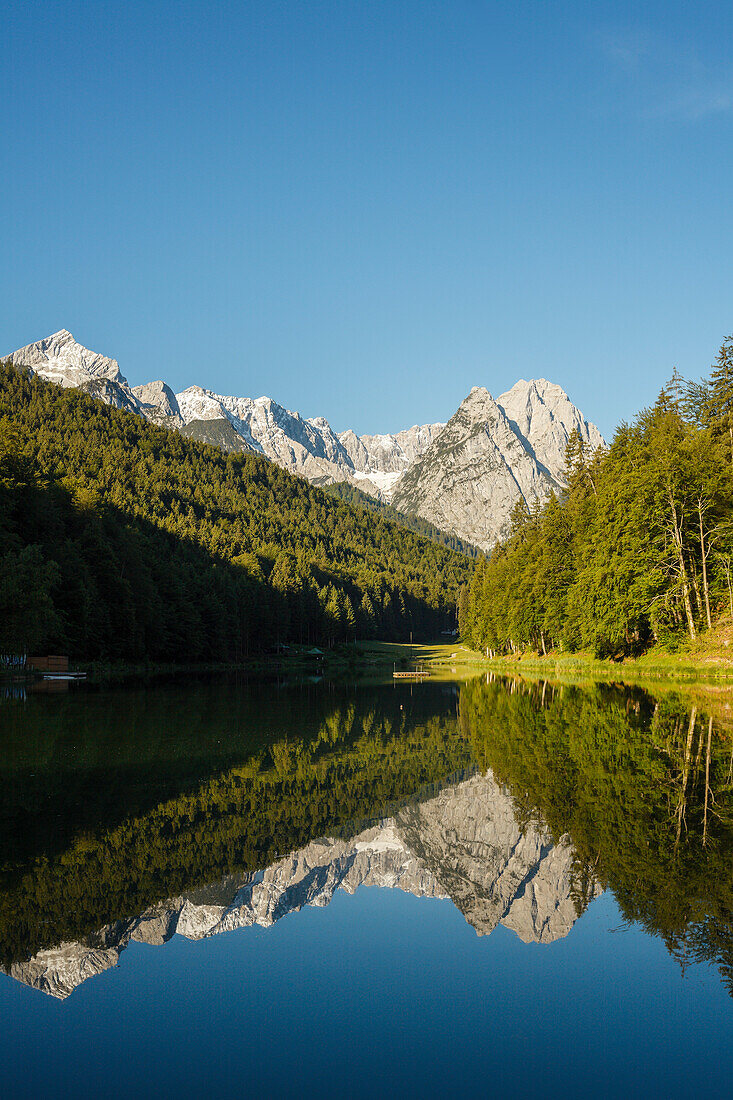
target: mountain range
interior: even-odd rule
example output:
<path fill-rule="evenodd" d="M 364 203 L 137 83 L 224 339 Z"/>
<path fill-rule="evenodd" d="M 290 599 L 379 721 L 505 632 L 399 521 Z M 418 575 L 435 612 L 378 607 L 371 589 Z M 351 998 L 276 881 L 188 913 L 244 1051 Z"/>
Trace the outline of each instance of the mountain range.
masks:
<path fill-rule="evenodd" d="M 417 425 L 396 433 L 358 436 L 352 429 L 337 434 L 323 417 L 305 419 L 266 396 L 256 398 L 224 396 L 195 385 L 177 394 L 161 379 L 131 388 L 116 361 L 81 346 L 65 329 L 11 353 L 12 362 L 64 387 L 78 387 L 110 404 L 228 451 L 256 452 L 318 486 L 345 481 L 409 514 L 414 514 L 486 551 L 508 533 L 512 508 L 522 498 L 529 508 L 563 486 L 566 445 L 575 430 L 590 450 L 605 445 L 599 430 L 583 416 L 561 387 L 543 379 L 521 380 L 495 400 L 486 388 L 474 387 L 447 423 Z"/>
<path fill-rule="evenodd" d="M 162 946 L 176 934 L 195 940 L 255 924 L 266 928 L 306 906 L 325 907 L 339 889 L 351 894 L 360 886 L 396 888 L 420 897 L 450 899 L 480 936 L 489 934 L 500 924 L 513 931 L 524 943 L 548 944 L 567 935 L 588 902 L 601 891 L 595 884 L 583 901 L 575 891 L 573 869 L 575 854 L 567 835 L 555 843 L 543 823 L 519 824 L 510 792 L 488 771 L 448 786 L 433 797 L 404 807 L 394 815 L 348 838 L 331 837 L 315 840 L 260 872 L 227 879 L 155 905 L 136 917 L 108 925 L 86 941 L 61 944 L 11 966 L 8 972 L 15 979 L 63 1000 L 84 980 L 116 965 L 122 951 L 133 941 Z"/>

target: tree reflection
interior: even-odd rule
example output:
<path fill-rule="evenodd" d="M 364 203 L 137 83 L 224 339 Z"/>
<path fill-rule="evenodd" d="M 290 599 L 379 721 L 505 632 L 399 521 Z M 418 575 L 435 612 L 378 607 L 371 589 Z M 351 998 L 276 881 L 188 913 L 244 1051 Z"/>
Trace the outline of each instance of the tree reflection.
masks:
<path fill-rule="evenodd" d="M 675 690 L 656 698 L 639 689 L 607 685 L 587 687 L 529 684 L 518 681 L 470 682 L 461 691 L 461 720 L 481 767 L 488 767 L 511 788 L 520 814 L 540 814 L 556 837 L 569 832 L 576 850 L 578 904 L 583 905 L 593 876 L 613 891 L 625 917 L 660 937 L 683 966 L 693 961 L 714 961 L 733 994 L 733 759 L 729 720 L 730 698 L 713 692 L 694 698 Z"/>

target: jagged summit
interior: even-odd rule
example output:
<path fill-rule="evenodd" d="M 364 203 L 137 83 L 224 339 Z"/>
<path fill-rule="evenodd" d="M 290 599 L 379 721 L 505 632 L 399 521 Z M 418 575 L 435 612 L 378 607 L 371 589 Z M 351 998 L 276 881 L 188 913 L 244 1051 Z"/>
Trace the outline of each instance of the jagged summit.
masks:
<path fill-rule="evenodd" d="M 92 377 L 104 377 L 111 381 L 125 383 L 116 360 L 91 351 L 76 341 L 68 330 L 62 329 L 50 336 L 30 344 L 13 353 L 10 357 L 15 365 L 29 367 L 43 377 L 67 387 L 79 386 Z"/>
<path fill-rule="evenodd" d="M 264 395 L 257 398 L 226 396 L 194 384 L 176 395 L 162 379 L 131 389 L 116 362 L 80 345 L 65 328 L 12 354 L 12 362 L 64 387 L 79 387 L 107 402 L 229 451 L 248 451 L 262 455 L 318 485 L 346 481 L 487 550 L 506 533 L 513 504 L 522 496 L 530 507 L 562 484 L 565 452 L 570 434 L 577 430 L 590 448 L 604 445 L 599 430 L 584 417 L 560 386 L 543 378 L 521 380 L 496 399 L 485 386 L 474 386 L 448 422 L 420 425 L 392 434 L 358 435 L 350 429 L 337 435 L 324 417 L 305 418 Z"/>
<path fill-rule="evenodd" d="M 181 426 L 183 422 L 176 396 L 170 387 L 160 379 L 141 386 L 134 387 L 132 391 L 142 404 L 152 410 L 156 410 L 162 421 L 169 421 L 174 422 L 176 426 Z M 152 420 L 155 416 L 154 412 L 146 413 Z"/>
<path fill-rule="evenodd" d="M 530 508 L 563 485 L 566 449 L 571 433 L 577 430 L 590 449 L 604 445 L 599 430 L 587 421 L 560 386 L 542 378 L 519 381 L 508 391 L 495 400 L 485 387 L 473 387 L 438 438 L 401 478 L 395 489 L 392 502 L 401 510 L 416 513 L 441 528 L 455 531 L 459 536 L 486 550 L 509 533 L 511 510 L 521 497 Z"/>
<path fill-rule="evenodd" d="M 567 444 L 571 434 L 577 430 L 585 443 L 591 450 L 604 445 L 604 440 L 596 426 L 587 420 L 561 387 L 544 379 L 526 381 L 522 379 L 498 399 L 509 420 L 527 443 L 537 459 L 554 477 L 562 479 Z"/>
<path fill-rule="evenodd" d="M 522 497 L 529 503 L 544 499 L 558 484 L 552 472 L 539 463 L 531 448 L 512 424 L 501 405 L 484 387 L 474 387 L 445 427 L 422 456 L 413 463 L 396 486 L 392 502 L 398 509 L 420 515 L 442 529 L 454 531 L 462 538 L 486 550 L 508 533 L 511 512 L 517 500 Z"/>
<path fill-rule="evenodd" d="M 498 403 L 487 388 L 477 386 L 472 388 L 468 395 L 464 398 L 454 416 L 448 423 L 452 422 L 459 413 L 473 420 L 480 419 L 483 415 L 492 416 L 498 407 Z"/>
<path fill-rule="evenodd" d="M 143 415 L 143 405 L 132 391 L 121 372 L 117 361 L 90 350 L 77 342 L 68 330 L 62 329 L 50 336 L 30 344 L 12 353 L 9 357 L 16 367 L 30 369 L 43 378 L 66 388 L 80 388 L 111 405 Z"/>

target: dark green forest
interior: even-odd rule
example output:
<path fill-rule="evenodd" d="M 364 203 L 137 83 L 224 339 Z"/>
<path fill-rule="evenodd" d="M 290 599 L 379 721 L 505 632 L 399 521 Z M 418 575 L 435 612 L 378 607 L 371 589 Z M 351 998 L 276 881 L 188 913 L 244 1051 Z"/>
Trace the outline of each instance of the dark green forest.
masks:
<path fill-rule="evenodd" d="M 714 961 L 733 995 L 733 878 L 729 859 L 733 842 L 733 759 L 730 734 L 713 715 L 673 692 L 656 699 L 642 690 L 603 685 L 586 688 L 498 680 L 490 684 L 475 680 L 461 689 L 461 725 L 470 738 L 476 761 L 511 788 L 520 821 L 543 820 L 557 840 L 568 834 L 575 850 L 576 906 L 582 912 L 594 882 L 612 890 L 625 918 L 664 940 L 668 950 L 682 963 Z"/>
<path fill-rule="evenodd" d="M 455 623 L 456 592 L 473 567 L 466 557 L 419 536 L 381 516 L 337 501 L 257 455 L 229 454 L 105 405 L 76 390 L 63 390 L 7 363 L 0 364 L 0 652 L 60 651 L 79 659 L 117 661 L 235 661 L 283 642 L 330 644 L 358 636 L 390 639 L 427 638 Z"/>
<path fill-rule="evenodd" d="M 554 650 L 591 650 L 598 658 L 637 655 L 658 642 L 672 649 L 712 628 L 719 617 L 733 614 L 733 340 L 725 341 L 709 376 L 698 382 L 685 382 L 676 372 L 652 408 L 642 411 L 631 424 L 621 423 L 609 448 L 589 455 L 577 435 L 571 438 L 567 453 L 566 490 L 551 497 L 545 506 L 530 513 L 523 504 L 514 508 L 511 536 L 478 563 L 472 582 L 460 595 L 460 632 L 474 647 L 495 654 Z"/>
<path fill-rule="evenodd" d="M 347 502 L 353 506 L 360 507 L 377 513 L 441 545 L 473 558 L 479 557 L 482 551 L 454 534 L 442 531 L 420 516 L 399 511 L 390 505 L 363 492 L 356 487 L 345 482 L 338 482 L 324 487 L 325 491 L 331 495 Z"/>

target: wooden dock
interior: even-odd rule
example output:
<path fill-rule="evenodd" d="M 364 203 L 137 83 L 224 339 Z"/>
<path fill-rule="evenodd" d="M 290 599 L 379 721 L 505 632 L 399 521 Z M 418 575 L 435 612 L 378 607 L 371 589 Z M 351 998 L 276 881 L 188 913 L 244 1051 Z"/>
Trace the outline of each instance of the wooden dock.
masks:
<path fill-rule="evenodd" d="M 393 671 L 393 678 L 398 679 L 422 679 L 429 678 L 431 672 L 423 670 L 413 670 L 409 671 Z"/>

